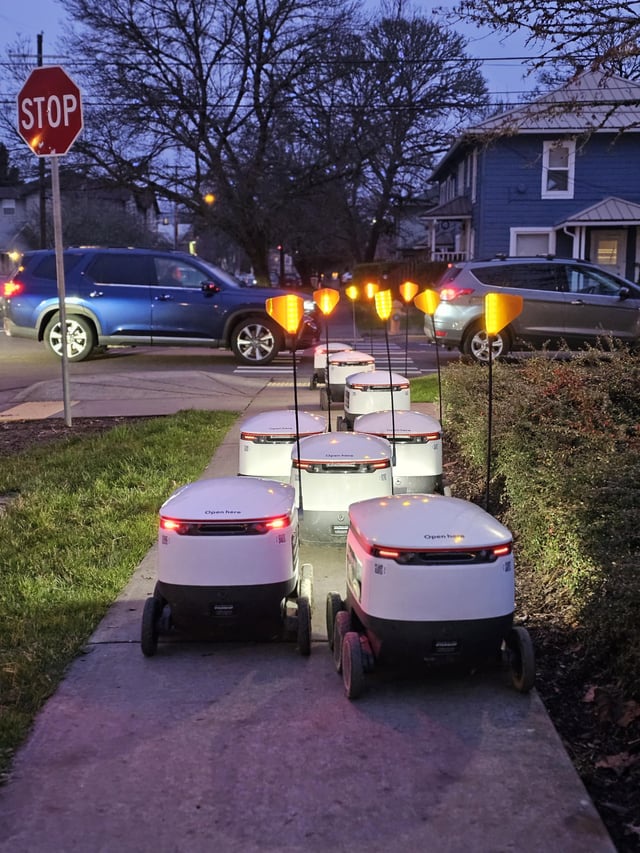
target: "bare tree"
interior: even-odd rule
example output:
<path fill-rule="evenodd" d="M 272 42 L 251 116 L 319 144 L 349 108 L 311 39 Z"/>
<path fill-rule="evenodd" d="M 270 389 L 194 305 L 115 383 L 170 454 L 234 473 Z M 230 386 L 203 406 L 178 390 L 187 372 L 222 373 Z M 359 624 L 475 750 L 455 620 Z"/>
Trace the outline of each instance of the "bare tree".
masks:
<path fill-rule="evenodd" d="M 478 64 L 465 55 L 465 39 L 431 18 L 407 13 L 401 1 L 392 6 L 387 5 L 360 35 L 352 34 L 334 49 L 336 72 L 331 94 L 319 87 L 312 108 L 331 154 L 336 180 L 342 188 L 339 208 L 333 212 L 345 226 L 352 255 L 359 261 L 373 261 L 381 238 L 390 227 L 395 205 L 422 193 L 436 157 L 445 151 L 462 122 L 475 114 L 487 103 L 487 89 Z"/>
<path fill-rule="evenodd" d="M 267 250 L 275 240 L 274 227 L 286 198 L 282 185 L 300 179 L 299 166 L 287 134 L 298 86 L 320 55 L 329 35 L 346 26 L 351 8 L 342 0 L 109 0 L 68 0 L 67 8 L 80 27 L 68 49 L 80 58 L 77 68 L 90 94 L 86 111 L 86 130 L 80 145 L 99 167 L 125 184 L 141 183 L 188 209 L 201 227 L 213 226 L 233 236 L 249 256 L 258 277 L 267 280 Z M 215 196 L 215 204 L 206 203 L 206 195 Z"/>
<path fill-rule="evenodd" d="M 552 63 L 559 63 L 559 68 L 574 72 L 582 68 L 605 71 L 628 77 L 637 77 L 640 54 L 640 3 L 612 2 L 608 0 L 590 0 L 589 4 L 576 0 L 505 0 L 460 0 L 454 20 L 469 21 L 507 33 L 518 31 L 527 33 L 529 43 L 539 45 L 539 56 L 532 65 L 539 70 Z"/>

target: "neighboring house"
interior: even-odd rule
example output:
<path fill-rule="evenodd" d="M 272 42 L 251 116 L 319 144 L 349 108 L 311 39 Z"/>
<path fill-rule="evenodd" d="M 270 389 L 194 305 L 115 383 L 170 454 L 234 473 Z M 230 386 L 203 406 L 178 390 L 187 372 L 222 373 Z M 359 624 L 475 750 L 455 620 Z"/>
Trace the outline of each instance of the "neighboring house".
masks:
<path fill-rule="evenodd" d="M 61 170 L 60 180 L 62 205 L 69 204 L 77 211 L 88 205 L 104 214 L 109 211 L 117 215 L 130 214 L 150 231 L 155 232 L 157 228 L 158 210 L 154 195 L 146 191 L 134 192 L 108 183 L 71 172 Z M 38 180 L 11 187 L 0 187 L 0 275 L 10 272 L 14 263 L 9 253 L 21 252 L 34 247 L 27 238 L 27 232 L 37 230 L 39 220 L 40 188 Z M 51 207 L 52 196 L 50 179 L 47 175 L 45 187 L 45 196 L 47 208 Z"/>
<path fill-rule="evenodd" d="M 498 254 L 517 256 L 546 254 L 587 259 L 636 282 L 640 264 L 640 84 L 598 72 L 586 72 L 554 91 L 520 107 L 504 112 L 467 129 L 457 140 L 431 175 L 440 190 L 439 205 L 425 214 L 432 258 L 457 260 L 489 258 Z"/>

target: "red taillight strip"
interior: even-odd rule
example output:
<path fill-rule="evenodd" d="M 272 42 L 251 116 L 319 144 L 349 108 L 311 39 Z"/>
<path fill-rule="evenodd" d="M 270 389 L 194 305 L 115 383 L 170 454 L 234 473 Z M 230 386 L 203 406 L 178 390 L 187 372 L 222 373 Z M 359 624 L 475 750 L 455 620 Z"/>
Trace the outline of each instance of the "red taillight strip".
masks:
<path fill-rule="evenodd" d="M 495 559 L 511 554 L 513 546 L 512 542 L 494 546 L 463 548 L 394 548 L 369 542 L 353 524 L 350 529 L 365 552 L 371 556 L 396 560 L 403 555 L 412 554 L 450 554 L 458 552 L 462 554 L 480 554 L 485 551 L 491 553 Z"/>
<path fill-rule="evenodd" d="M 388 385 L 374 385 L 363 383 L 359 383 L 347 386 L 353 390 L 379 392 L 389 392 L 391 386 L 393 391 L 406 390 L 410 387 L 409 384 L 397 383 L 392 386 Z"/>
<path fill-rule="evenodd" d="M 234 523 L 231 519 L 222 519 L 212 520 L 198 519 L 182 520 L 161 516 L 159 526 L 161 530 L 178 533 L 180 535 L 186 535 L 199 529 L 204 526 L 210 529 L 218 527 L 222 528 Z M 292 519 L 290 515 L 285 515 L 262 519 L 246 519 L 238 520 L 238 524 L 246 528 L 249 533 L 251 529 L 258 533 L 264 533 L 272 530 L 283 529 L 291 525 Z"/>
<path fill-rule="evenodd" d="M 260 439 L 269 439 L 290 440 L 294 441 L 296 436 L 296 432 L 288 433 L 247 433 L 241 432 L 241 440 L 252 441 L 256 441 Z M 300 432 L 298 437 L 302 438 L 318 434 L 318 432 Z"/>

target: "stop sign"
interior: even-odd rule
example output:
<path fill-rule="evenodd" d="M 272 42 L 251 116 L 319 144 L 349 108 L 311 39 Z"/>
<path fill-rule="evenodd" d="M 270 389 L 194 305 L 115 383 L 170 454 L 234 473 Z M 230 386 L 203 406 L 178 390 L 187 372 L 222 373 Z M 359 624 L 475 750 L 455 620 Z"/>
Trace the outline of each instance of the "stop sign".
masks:
<path fill-rule="evenodd" d="M 62 155 L 66 154 L 83 127 L 81 96 L 80 89 L 61 66 L 42 66 L 33 70 L 18 94 L 18 132 L 36 155 L 41 156 Z"/>

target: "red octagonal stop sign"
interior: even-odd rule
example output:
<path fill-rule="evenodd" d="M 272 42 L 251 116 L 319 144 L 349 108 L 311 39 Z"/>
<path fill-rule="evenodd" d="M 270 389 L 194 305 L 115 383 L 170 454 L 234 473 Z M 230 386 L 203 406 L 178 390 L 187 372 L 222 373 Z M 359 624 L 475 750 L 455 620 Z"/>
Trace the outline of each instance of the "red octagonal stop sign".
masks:
<path fill-rule="evenodd" d="M 33 70 L 18 95 L 18 132 L 36 155 L 40 156 L 65 155 L 83 127 L 82 106 L 80 89 L 61 66 L 42 66 Z"/>

